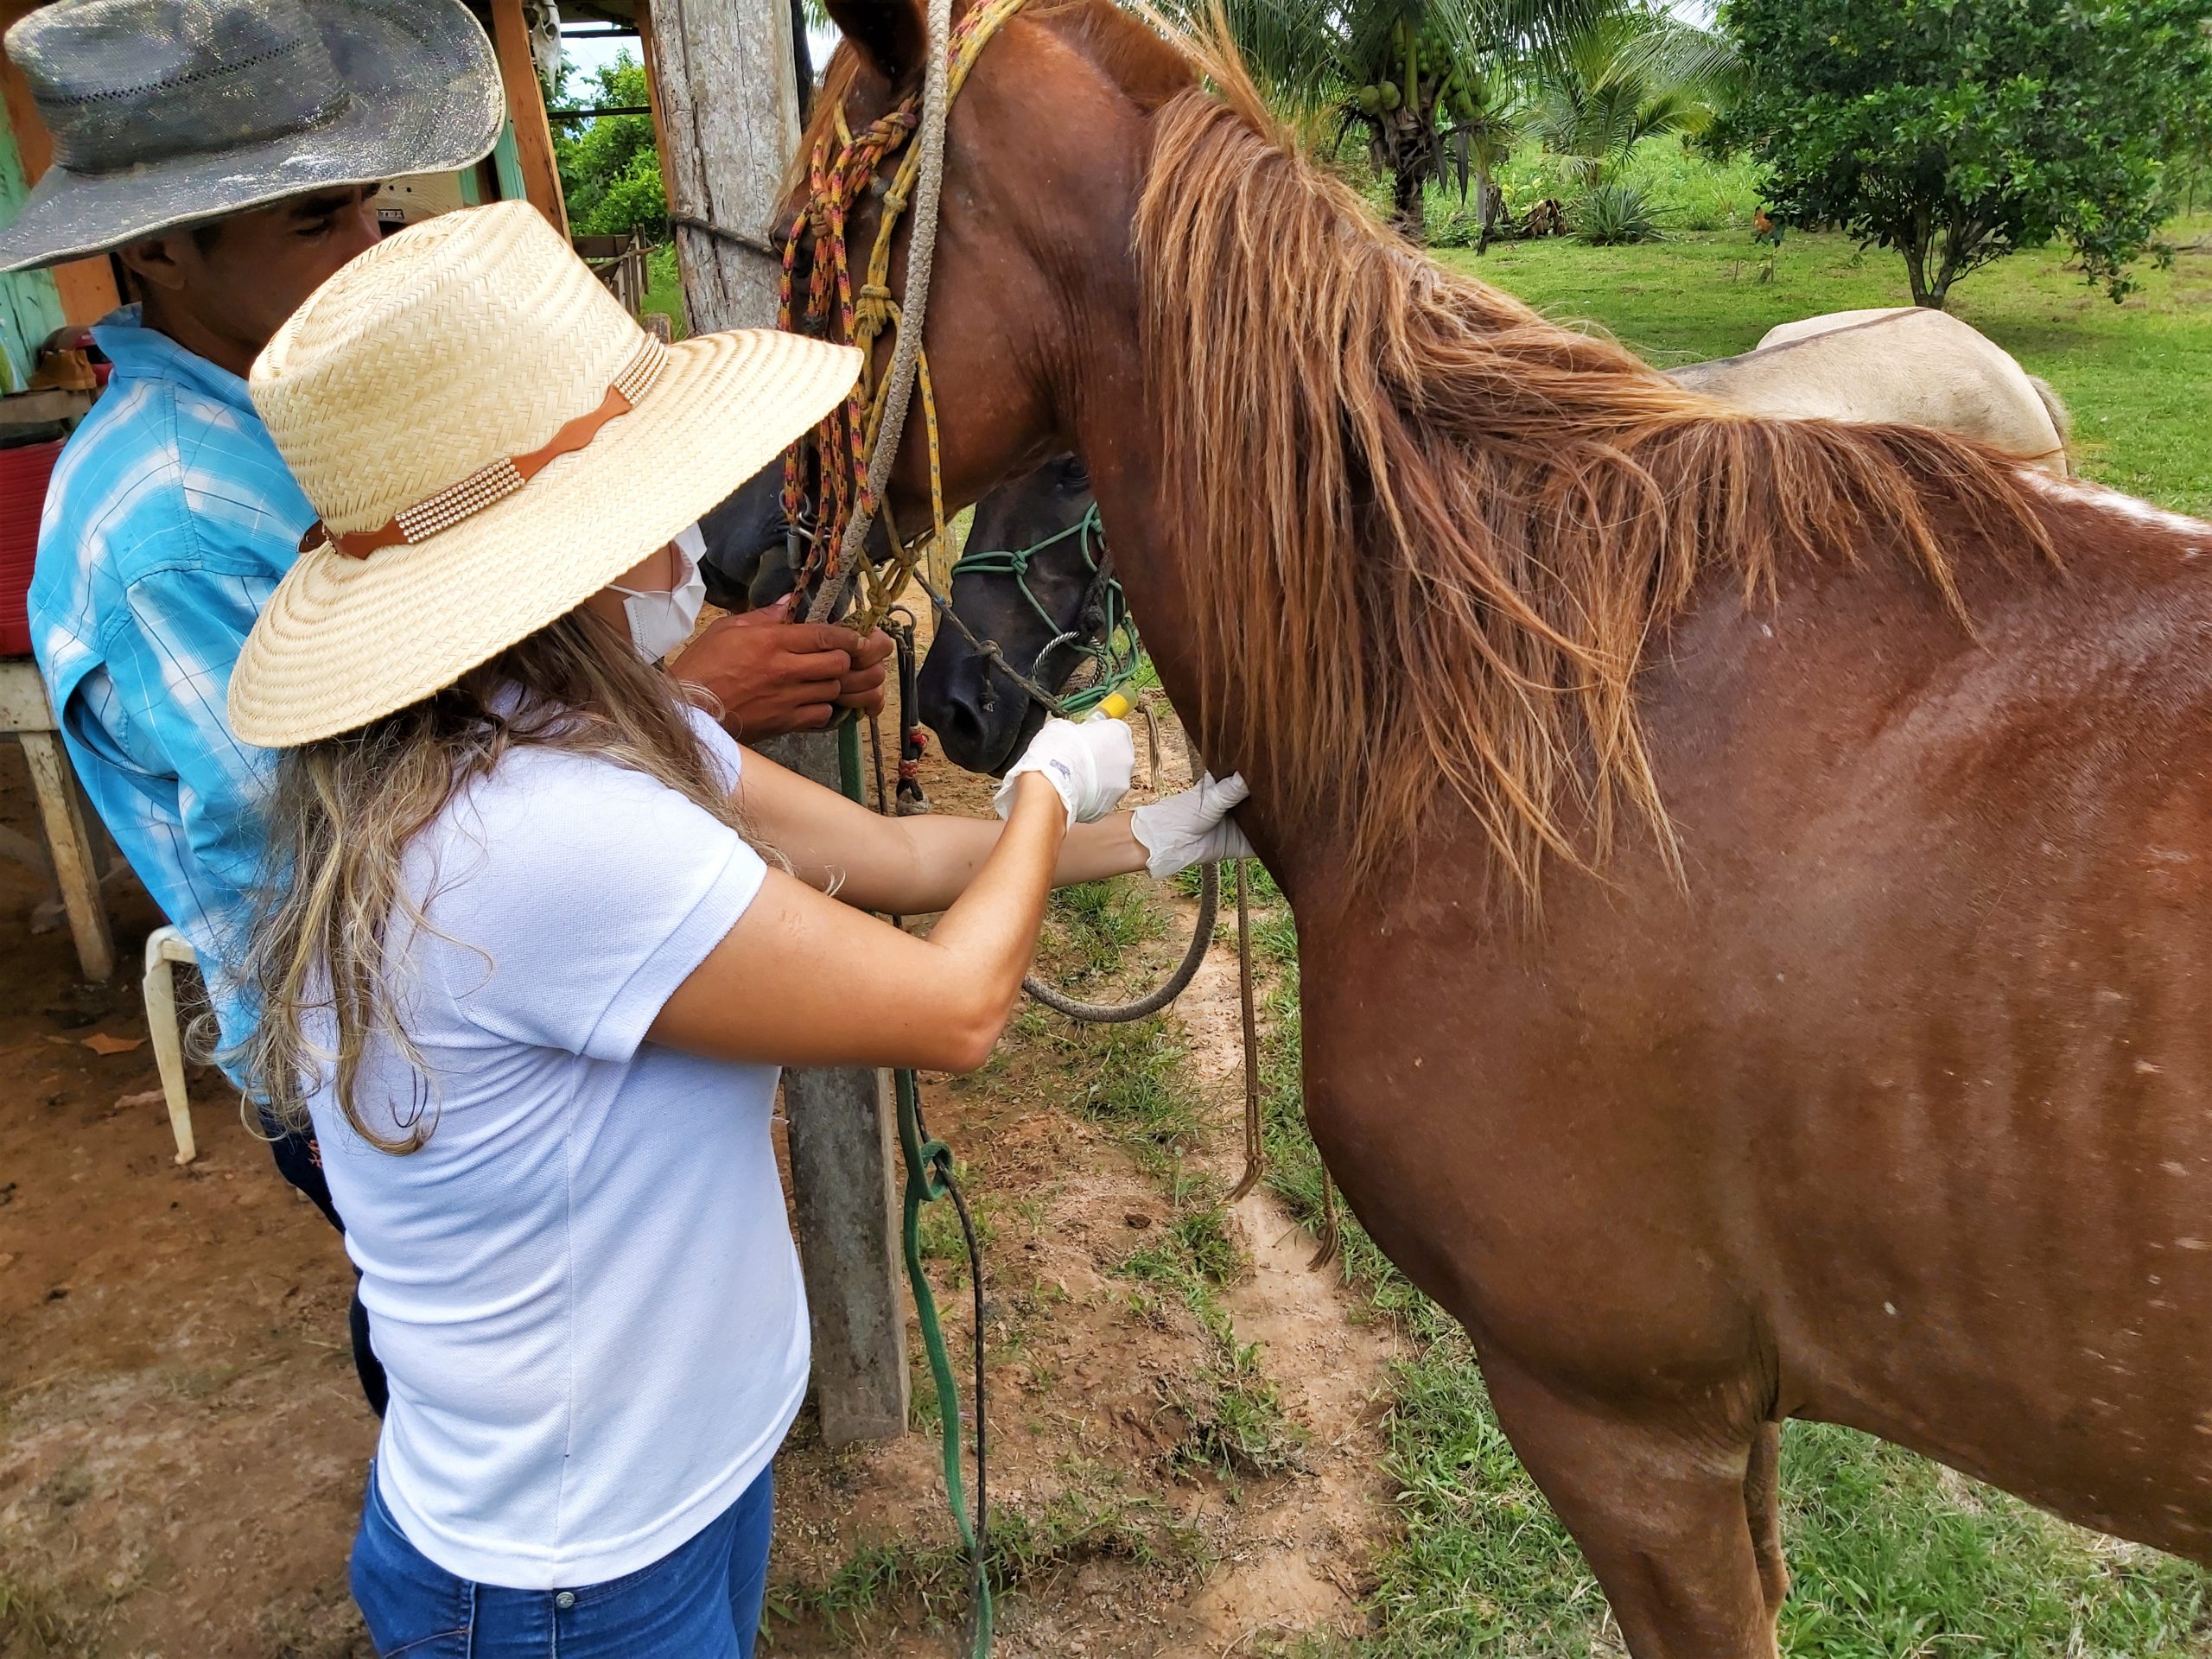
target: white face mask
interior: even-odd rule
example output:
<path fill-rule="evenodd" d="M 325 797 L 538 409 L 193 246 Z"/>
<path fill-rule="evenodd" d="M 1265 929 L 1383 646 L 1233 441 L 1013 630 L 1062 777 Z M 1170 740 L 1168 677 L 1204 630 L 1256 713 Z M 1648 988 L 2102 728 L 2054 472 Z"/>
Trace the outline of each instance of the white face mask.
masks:
<path fill-rule="evenodd" d="M 634 647 L 647 662 L 659 662 L 690 639 L 705 600 L 705 586 L 697 563 L 704 550 L 703 538 L 696 523 L 676 534 L 673 543 L 682 569 L 674 587 L 668 590 L 638 590 L 611 584 L 612 590 L 625 595 L 624 607 Z"/>

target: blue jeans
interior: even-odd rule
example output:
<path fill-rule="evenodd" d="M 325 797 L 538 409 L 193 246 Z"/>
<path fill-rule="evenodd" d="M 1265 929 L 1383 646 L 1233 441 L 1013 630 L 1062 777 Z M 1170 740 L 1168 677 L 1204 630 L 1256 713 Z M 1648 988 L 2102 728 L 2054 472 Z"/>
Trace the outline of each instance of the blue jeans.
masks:
<path fill-rule="evenodd" d="M 351 1560 L 351 1586 L 380 1659 L 751 1659 L 762 1606 L 773 1507 L 772 1475 L 766 1471 L 733 1504 L 698 1535 L 653 1564 L 605 1583 L 559 1590 L 518 1590 L 471 1583 L 438 1567 L 405 1539 L 381 1497 L 372 1465 L 363 1516 Z"/>

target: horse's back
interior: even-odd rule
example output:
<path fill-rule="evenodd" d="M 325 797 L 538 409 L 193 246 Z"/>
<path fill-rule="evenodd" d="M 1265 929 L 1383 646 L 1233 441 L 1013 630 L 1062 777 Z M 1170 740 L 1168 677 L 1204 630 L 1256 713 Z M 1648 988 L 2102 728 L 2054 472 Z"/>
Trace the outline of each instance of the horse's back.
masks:
<path fill-rule="evenodd" d="M 1754 349 L 1760 350 L 1836 331 L 1911 315 L 1923 308 L 1892 307 L 1847 310 L 1820 315 L 1777 325 L 1764 334 Z"/>
<path fill-rule="evenodd" d="M 2005 351 L 1971 326 L 1941 311 L 1908 307 L 1830 314 L 1777 327 L 1750 353 L 1672 372 L 1684 385 L 1746 412 L 1802 418 L 1822 417 L 1859 422 L 1896 421 L 1960 433 L 2063 476 L 2068 471 L 2062 407 Z"/>

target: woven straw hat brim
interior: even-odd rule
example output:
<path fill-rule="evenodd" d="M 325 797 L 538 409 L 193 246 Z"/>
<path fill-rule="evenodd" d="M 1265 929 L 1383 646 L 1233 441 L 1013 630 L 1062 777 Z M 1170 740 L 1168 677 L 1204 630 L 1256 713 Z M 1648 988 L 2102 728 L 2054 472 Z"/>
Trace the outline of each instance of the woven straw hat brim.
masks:
<path fill-rule="evenodd" d="M 322 546 L 302 556 L 273 594 L 242 651 L 229 688 L 229 718 L 239 738 L 265 747 L 295 747 L 348 731 L 426 697 L 578 606 L 725 499 L 830 411 L 856 379 L 861 359 L 854 349 L 767 329 L 698 336 L 671 346 L 666 367 L 634 409 L 607 423 L 585 448 L 556 459 L 517 493 L 413 546 L 390 547 L 358 560 Z"/>
<path fill-rule="evenodd" d="M 59 165 L 48 168 L 0 236 L 0 273 L 48 265 L 124 246 L 187 226 L 311 193 L 468 167 L 492 151 L 505 120 L 504 96 L 493 50 L 480 25 L 454 0 L 304 0 L 352 96 L 346 111 L 321 128 L 276 139 L 152 161 L 108 175 L 79 174 Z"/>

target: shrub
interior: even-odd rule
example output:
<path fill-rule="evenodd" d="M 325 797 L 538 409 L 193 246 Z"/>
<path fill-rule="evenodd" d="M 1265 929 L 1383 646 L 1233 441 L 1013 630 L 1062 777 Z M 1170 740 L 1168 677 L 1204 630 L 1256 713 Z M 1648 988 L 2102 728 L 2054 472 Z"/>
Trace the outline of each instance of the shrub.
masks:
<path fill-rule="evenodd" d="M 1592 245 L 1612 246 L 1655 242 L 1664 238 L 1658 211 L 1642 187 L 1632 183 L 1613 182 L 1596 185 L 1575 200 L 1568 212 L 1576 239 Z"/>

